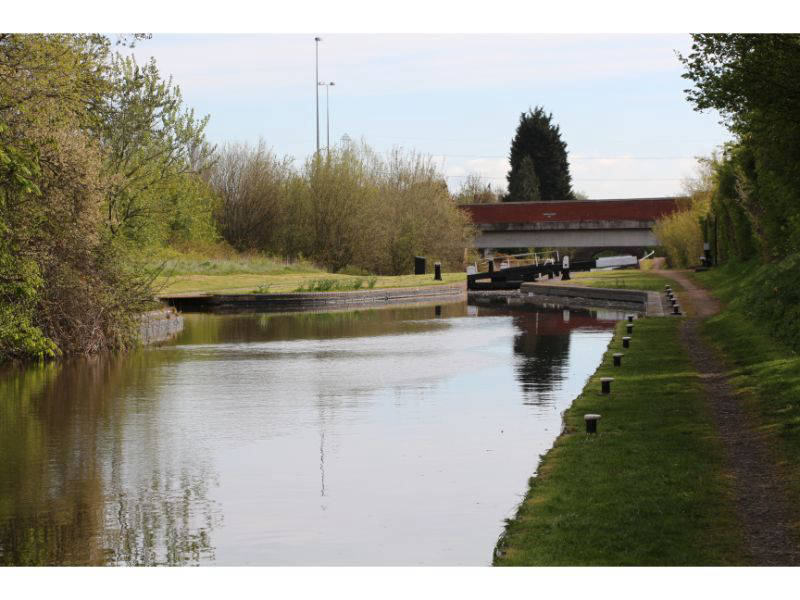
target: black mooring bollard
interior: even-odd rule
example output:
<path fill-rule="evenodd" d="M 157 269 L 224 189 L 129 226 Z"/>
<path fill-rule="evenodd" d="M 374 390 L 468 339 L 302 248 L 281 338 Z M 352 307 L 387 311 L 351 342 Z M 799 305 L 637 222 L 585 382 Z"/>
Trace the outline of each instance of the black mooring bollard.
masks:
<path fill-rule="evenodd" d="M 602 416 L 599 414 L 585 414 L 584 418 L 586 426 L 586 434 L 593 434 L 597 433 L 597 423 Z"/>
<path fill-rule="evenodd" d="M 435 264 L 434 262 L 434 280 L 442 281 L 441 267 L 441 263 L 440 262 L 436 262 Z"/>
<path fill-rule="evenodd" d="M 614 379 L 610 377 L 602 377 L 601 380 L 601 394 L 610 394 L 611 388 L 611 383 Z"/>
<path fill-rule="evenodd" d="M 489 273 L 493 273 L 494 271 L 494 261 L 493 259 L 489 259 L 487 263 L 488 267 L 488 271 Z"/>
<path fill-rule="evenodd" d="M 613 364 L 616 368 L 621 366 L 622 357 L 625 355 L 621 353 L 614 353 L 613 356 Z"/>
<path fill-rule="evenodd" d="M 627 319 L 628 323 L 633 323 L 634 319 L 634 315 L 630 314 L 628 316 L 627 314 Z"/>
<path fill-rule="evenodd" d="M 676 302 L 673 306 L 673 314 L 676 315 L 680 315 L 682 314 L 679 306 Z"/>
<path fill-rule="evenodd" d="M 626 326 L 626 331 L 630 336 L 633 332 L 634 324 L 632 323 L 627 323 Z"/>
<path fill-rule="evenodd" d="M 629 348 L 630 346 L 630 337 L 624 337 L 622 338 L 623 348 Z"/>

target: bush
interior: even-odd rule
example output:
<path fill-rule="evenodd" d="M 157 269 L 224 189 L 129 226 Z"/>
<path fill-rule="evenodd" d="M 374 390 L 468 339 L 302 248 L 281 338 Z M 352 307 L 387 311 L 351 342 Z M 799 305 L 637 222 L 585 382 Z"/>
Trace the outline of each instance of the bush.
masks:
<path fill-rule="evenodd" d="M 142 173 L 129 171 L 131 164 L 114 164 L 109 136 L 115 116 L 136 120 L 143 115 L 127 113 L 111 99 L 118 90 L 109 55 L 109 40 L 99 35 L 0 35 L 0 185 L 0 360 L 52 358 L 58 354 L 85 354 L 135 345 L 138 334 L 137 314 L 151 303 L 150 285 L 136 261 L 130 259 L 125 235 L 115 235 L 113 223 L 137 223 L 142 196 L 135 195 L 132 185 Z M 156 119 L 158 131 L 136 130 L 147 139 L 169 137 L 169 127 L 175 125 Z M 117 212 L 114 202 L 123 198 L 130 202 L 122 212 Z M 128 149 L 137 146 L 141 138 L 126 140 Z M 152 164 L 145 161 L 139 165 L 148 173 Z"/>
<path fill-rule="evenodd" d="M 700 257 L 704 252 L 704 231 L 702 223 L 709 211 L 710 201 L 713 191 L 713 178 L 714 160 L 700 161 L 700 169 L 697 178 L 684 182 L 689 196 L 682 200 L 678 211 L 659 218 L 653 228 L 653 232 L 666 255 L 668 265 L 674 268 L 685 268 L 700 264 Z"/>
<path fill-rule="evenodd" d="M 491 184 L 486 182 L 481 176 L 475 173 L 471 173 L 466 176 L 459 189 L 453 196 L 454 201 L 458 204 L 484 204 L 500 202 L 506 192 L 501 186 L 493 190 Z"/>
<path fill-rule="evenodd" d="M 682 210 L 661 218 L 653 228 L 653 232 L 666 253 L 669 266 L 675 268 L 685 268 L 699 264 L 699 257 L 703 252 L 703 237 L 698 214 L 693 210 Z"/>
<path fill-rule="evenodd" d="M 460 211 L 450 195 L 444 178 L 429 158 L 396 149 L 384 156 L 379 155 L 366 145 L 344 140 L 341 144 L 321 154 L 310 157 L 298 173 L 293 170 L 289 159 L 279 159 L 261 143 L 258 147 L 237 146 L 225 148 L 209 180 L 222 199 L 217 216 L 223 237 L 236 248 L 256 250 L 289 257 L 304 256 L 331 272 L 400 274 L 413 272 L 413 255 L 425 255 L 442 262 L 445 268 L 462 268 L 465 248 L 472 233 L 468 217 Z"/>
<path fill-rule="evenodd" d="M 220 232 L 224 239 L 239 251 L 258 250 L 265 252 L 278 252 L 284 250 L 281 246 L 281 230 L 287 226 L 286 216 L 289 209 L 288 189 L 292 175 L 290 159 L 278 159 L 261 140 L 255 148 L 242 144 L 231 145 L 224 148 L 211 172 L 209 182 L 221 199 L 215 214 Z"/>

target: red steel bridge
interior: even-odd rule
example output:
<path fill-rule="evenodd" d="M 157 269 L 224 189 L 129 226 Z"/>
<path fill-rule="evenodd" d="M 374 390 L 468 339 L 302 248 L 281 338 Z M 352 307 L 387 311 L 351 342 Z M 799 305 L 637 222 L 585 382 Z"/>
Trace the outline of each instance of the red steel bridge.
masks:
<path fill-rule="evenodd" d="M 657 198 L 530 202 L 461 205 L 461 209 L 467 212 L 478 231 L 473 245 L 487 253 L 493 249 L 524 248 L 552 248 L 571 249 L 571 271 L 587 270 L 596 266 L 593 257 L 599 252 L 610 249 L 640 255 L 657 244 L 652 228 L 658 218 L 678 210 L 682 198 Z M 562 264 L 544 264 L 533 266 L 515 267 L 496 271 L 490 267 L 489 272 L 468 275 L 468 289 L 515 289 L 523 281 L 533 281 L 542 276 L 552 277 L 563 274 Z"/>
<path fill-rule="evenodd" d="M 655 246 L 657 242 L 652 232 L 652 227 L 657 219 L 678 209 L 680 198 L 656 198 L 531 202 L 461 205 L 461 209 L 468 213 L 478 230 L 473 246 L 480 249 L 525 248 L 581 248 L 601 250 L 612 248 L 633 250 Z"/>

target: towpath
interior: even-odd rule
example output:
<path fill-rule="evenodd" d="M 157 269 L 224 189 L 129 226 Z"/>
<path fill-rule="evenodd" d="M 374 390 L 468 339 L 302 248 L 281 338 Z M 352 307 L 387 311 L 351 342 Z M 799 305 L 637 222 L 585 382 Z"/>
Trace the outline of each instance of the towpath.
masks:
<path fill-rule="evenodd" d="M 791 526 L 794 513 L 781 480 L 780 468 L 764 437 L 759 431 L 754 419 L 728 379 L 723 359 L 703 338 L 700 331 L 702 322 L 720 311 L 720 304 L 703 288 L 692 281 L 685 272 L 661 270 L 657 274 L 680 283 L 684 290 L 677 297 L 689 316 L 681 323 L 681 337 L 696 369 L 699 373 L 723 443 L 729 472 L 732 478 L 736 507 L 742 523 L 752 564 L 759 565 L 800 565 L 800 550 Z"/>

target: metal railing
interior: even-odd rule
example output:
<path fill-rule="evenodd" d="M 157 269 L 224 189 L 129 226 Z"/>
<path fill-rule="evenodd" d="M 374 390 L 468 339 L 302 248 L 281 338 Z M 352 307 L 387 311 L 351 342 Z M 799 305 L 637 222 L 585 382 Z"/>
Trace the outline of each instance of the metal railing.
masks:
<path fill-rule="evenodd" d="M 477 272 L 485 272 L 489 270 L 489 262 L 494 261 L 494 271 L 498 270 L 521 266 L 549 264 L 558 264 L 561 260 L 560 254 L 558 250 L 537 252 L 518 254 L 506 254 L 500 253 L 493 256 L 481 259 L 476 261 L 472 264 Z"/>

